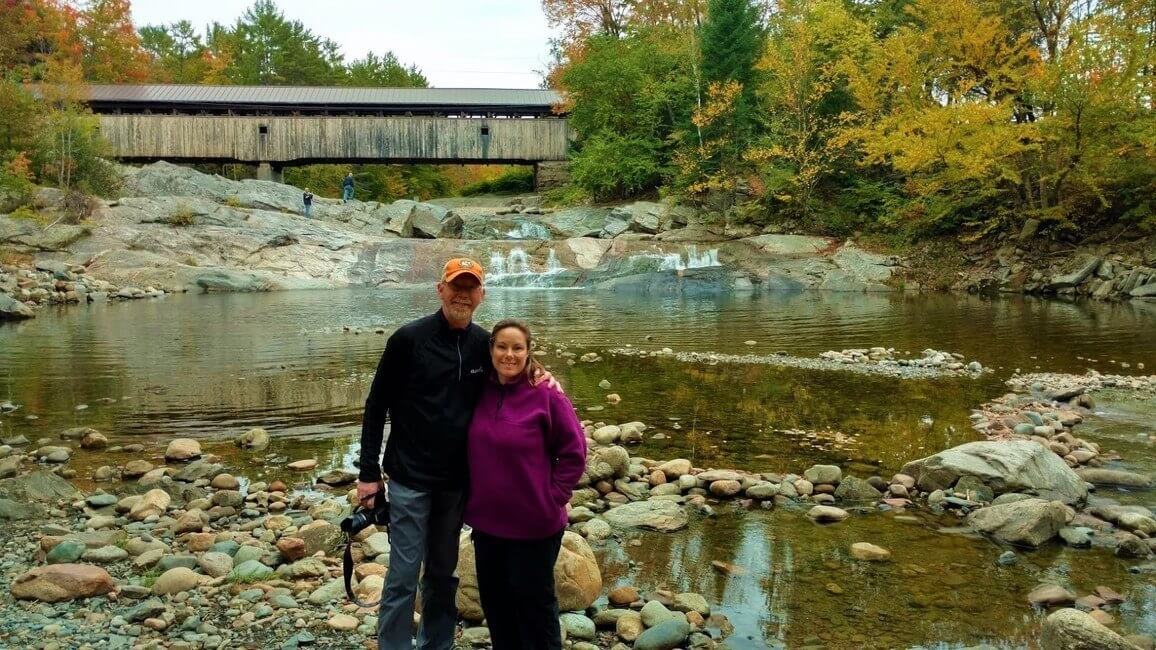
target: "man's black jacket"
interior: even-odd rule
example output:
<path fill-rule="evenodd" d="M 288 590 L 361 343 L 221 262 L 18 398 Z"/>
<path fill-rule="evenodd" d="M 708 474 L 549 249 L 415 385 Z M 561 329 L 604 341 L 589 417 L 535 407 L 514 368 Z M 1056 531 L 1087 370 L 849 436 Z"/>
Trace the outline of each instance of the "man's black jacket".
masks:
<path fill-rule="evenodd" d="M 453 330 L 440 309 L 435 314 L 418 319 L 399 328 L 388 340 L 366 401 L 361 439 L 359 480 L 375 481 L 381 478 L 379 463 L 389 477 L 408 487 L 421 490 L 460 489 L 467 487 L 467 434 L 471 418 L 489 366 L 489 334 L 475 323 L 463 330 Z M 383 461 L 379 455 L 387 411 L 391 426 Z"/>

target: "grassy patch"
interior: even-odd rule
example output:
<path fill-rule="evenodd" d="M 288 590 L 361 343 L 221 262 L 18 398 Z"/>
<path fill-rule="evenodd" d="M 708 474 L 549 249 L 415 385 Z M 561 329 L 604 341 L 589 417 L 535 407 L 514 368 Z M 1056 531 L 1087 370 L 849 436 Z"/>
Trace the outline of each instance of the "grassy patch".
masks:
<path fill-rule="evenodd" d="M 230 584 L 252 584 L 261 582 L 276 578 L 276 575 L 273 571 L 266 574 L 243 576 L 230 573 L 226 581 Z"/>
<path fill-rule="evenodd" d="M 233 208 L 240 208 L 244 207 L 244 203 L 238 196 L 234 195 L 226 196 L 223 202 L 226 206 Z"/>
<path fill-rule="evenodd" d="M 140 576 L 140 586 L 152 588 L 158 578 L 162 573 L 158 567 L 154 566 Z"/>
<path fill-rule="evenodd" d="M 31 266 L 33 261 L 33 256 L 27 253 L 10 250 L 0 250 L 0 265 L 23 267 Z"/>
<path fill-rule="evenodd" d="M 10 218 L 23 221 L 27 221 L 35 223 L 42 227 L 47 225 L 51 222 L 46 215 L 26 205 L 19 207 L 8 215 Z"/>
<path fill-rule="evenodd" d="M 196 218 L 196 214 L 192 209 L 187 206 L 179 206 L 169 218 L 168 223 L 175 227 L 187 227 L 195 224 Z"/>

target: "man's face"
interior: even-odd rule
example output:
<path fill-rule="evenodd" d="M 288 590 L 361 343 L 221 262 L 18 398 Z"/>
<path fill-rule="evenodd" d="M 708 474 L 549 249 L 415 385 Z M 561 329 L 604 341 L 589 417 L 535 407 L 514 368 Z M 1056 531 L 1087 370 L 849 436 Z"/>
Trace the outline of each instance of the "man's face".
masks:
<path fill-rule="evenodd" d="M 469 322 L 472 318 L 472 314 L 481 303 L 486 292 L 476 277 L 467 273 L 463 273 L 447 283 L 443 281 L 437 285 L 437 290 L 447 317 L 451 320 L 461 323 Z"/>

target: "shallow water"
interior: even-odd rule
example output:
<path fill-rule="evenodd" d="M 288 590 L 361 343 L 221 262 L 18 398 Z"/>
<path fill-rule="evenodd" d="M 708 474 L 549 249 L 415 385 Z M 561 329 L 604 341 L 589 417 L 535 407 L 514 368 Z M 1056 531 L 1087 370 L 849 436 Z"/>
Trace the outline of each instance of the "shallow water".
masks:
<path fill-rule="evenodd" d="M 1090 304 L 945 296 L 807 294 L 716 298 L 644 297 L 575 290 L 491 290 L 477 320 L 485 325 L 507 315 L 529 319 L 552 352 L 560 346 L 577 353 L 623 347 L 766 355 L 781 351 L 810 358 L 825 350 L 882 345 L 917 354 L 926 347 L 959 352 L 996 370 L 979 378 L 916 380 L 739 364 L 708 365 L 604 354 L 604 361 L 571 365 L 553 353 L 545 357 L 585 419 L 610 422 L 641 420 L 651 426 L 635 455 L 659 459 L 687 456 L 698 466 L 800 473 L 813 462 L 837 463 L 856 475 L 889 475 L 909 460 L 978 437 L 968 426 L 969 409 L 1006 391 L 1003 382 L 1014 370 L 1156 372 L 1156 304 Z M 118 444 L 197 436 L 234 471 L 255 478 L 307 481 L 310 476 L 287 476 L 284 460 L 316 456 L 320 470 L 352 465 L 363 400 L 386 337 L 377 333 L 437 308 L 431 288 L 176 296 L 154 301 L 44 311 L 31 323 L 0 326 L 0 401 L 11 400 L 21 409 L 0 418 L 0 436 L 52 437 L 68 426 L 94 426 Z M 1059 580 L 1082 595 L 1100 583 L 1127 594 L 1129 602 L 1117 612 L 1124 630 L 1156 634 L 1156 598 L 1150 577 L 1127 574 L 1127 563 L 1098 550 L 1076 551 L 1056 546 L 1025 554 L 1014 568 L 995 567 L 1000 548 L 985 540 L 938 532 L 953 520 L 893 521 L 894 514 L 871 513 L 828 528 L 815 527 L 797 511 L 749 512 L 723 507 L 719 516 L 672 535 L 643 534 L 643 545 L 602 550 L 608 582 L 619 579 L 644 587 L 700 591 L 736 624 L 732 648 L 824 644 L 830 647 L 896 647 L 1029 642 L 1040 619 L 1023 597 L 1041 579 Z M 1100 404 L 1101 414 L 1081 430 L 1143 471 L 1156 471 L 1150 434 L 1156 433 L 1156 406 L 1127 400 Z M 275 435 L 266 455 L 242 454 L 228 440 L 255 425 Z M 891 563 L 865 565 L 847 560 L 847 547 L 866 540 L 893 550 Z M 124 463 L 128 457 L 77 451 L 71 464 L 84 476 L 100 464 Z M 710 569 L 714 558 L 743 566 L 747 575 L 727 578 Z M 1127 502 L 1153 505 L 1152 493 L 1114 494 Z M 614 407 L 604 401 L 611 390 L 624 399 Z M 163 448 L 152 444 L 145 454 L 156 457 Z M 613 383 L 609 392 L 597 387 L 603 378 Z"/>

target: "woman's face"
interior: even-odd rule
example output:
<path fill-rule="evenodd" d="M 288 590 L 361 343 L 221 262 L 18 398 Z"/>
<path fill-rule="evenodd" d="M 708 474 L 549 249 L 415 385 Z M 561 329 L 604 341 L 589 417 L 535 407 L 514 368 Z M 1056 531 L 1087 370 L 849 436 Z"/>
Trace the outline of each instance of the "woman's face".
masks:
<path fill-rule="evenodd" d="M 515 327 L 507 327 L 497 333 L 491 346 L 492 362 L 502 383 L 507 383 L 516 379 L 524 372 L 528 357 L 528 349 L 526 337 L 521 330 Z"/>

